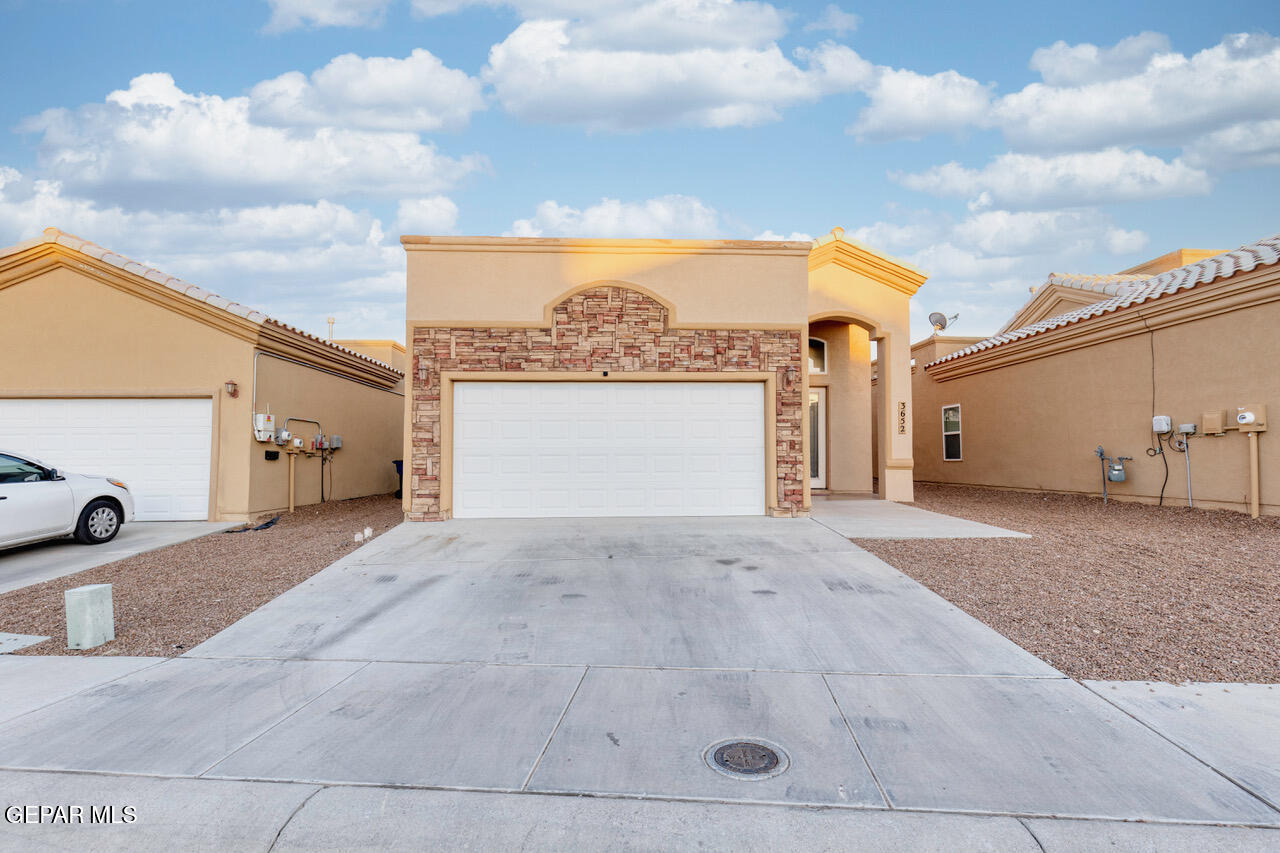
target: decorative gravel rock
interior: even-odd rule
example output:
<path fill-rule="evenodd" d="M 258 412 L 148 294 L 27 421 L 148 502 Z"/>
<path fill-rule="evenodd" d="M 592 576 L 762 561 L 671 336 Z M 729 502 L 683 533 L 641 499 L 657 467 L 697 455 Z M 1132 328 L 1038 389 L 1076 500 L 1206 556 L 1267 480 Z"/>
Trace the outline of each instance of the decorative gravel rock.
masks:
<path fill-rule="evenodd" d="M 353 535 L 372 527 L 373 538 L 403 521 L 401 502 L 388 495 L 337 501 L 301 507 L 266 529 L 232 533 L 217 533 L 0 595 L 0 631 L 45 635 L 55 638 L 20 650 L 18 654 L 178 656 L 356 548 Z M 112 583 L 116 624 L 116 640 L 83 652 L 65 648 L 64 590 L 97 583 Z M 267 514 L 255 524 L 274 517 Z"/>
<path fill-rule="evenodd" d="M 1113 501 L 1108 504 L 1091 497 L 916 484 L 916 504 L 922 508 L 1029 533 L 1032 539 L 854 540 L 872 552 L 1074 678 L 1120 680 L 1280 682 L 1280 517 L 1253 519 L 1241 513 Z"/>

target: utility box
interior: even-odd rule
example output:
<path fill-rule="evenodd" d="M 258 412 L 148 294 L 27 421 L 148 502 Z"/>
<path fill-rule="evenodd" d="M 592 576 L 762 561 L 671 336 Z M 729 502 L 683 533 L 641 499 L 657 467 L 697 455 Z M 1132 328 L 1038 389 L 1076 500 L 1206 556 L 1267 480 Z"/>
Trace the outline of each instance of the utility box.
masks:
<path fill-rule="evenodd" d="M 275 426 L 274 417 L 271 413 L 261 414 L 256 413 L 254 416 L 254 431 L 256 440 L 263 442 L 269 442 L 275 439 Z"/>
<path fill-rule="evenodd" d="M 1225 432 L 1226 424 L 1226 414 L 1225 410 L 1217 410 L 1219 411 L 1206 412 L 1202 413 L 1202 430 L 1204 435 L 1222 436 Z"/>
<path fill-rule="evenodd" d="M 93 584 L 64 591 L 67 628 L 67 643 L 69 649 L 87 649 L 96 647 L 115 639 L 112 588 L 110 584 Z"/>
<path fill-rule="evenodd" d="M 1170 416 L 1166 415 L 1158 415 L 1153 417 L 1152 422 L 1152 432 L 1159 434 L 1165 434 L 1172 431 L 1172 420 Z"/>
<path fill-rule="evenodd" d="M 1265 431 L 1267 427 L 1266 418 L 1266 406 L 1259 404 L 1249 404 L 1237 408 L 1235 417 L 1237 428 L 1244 432 L 1256 432 Z"/>

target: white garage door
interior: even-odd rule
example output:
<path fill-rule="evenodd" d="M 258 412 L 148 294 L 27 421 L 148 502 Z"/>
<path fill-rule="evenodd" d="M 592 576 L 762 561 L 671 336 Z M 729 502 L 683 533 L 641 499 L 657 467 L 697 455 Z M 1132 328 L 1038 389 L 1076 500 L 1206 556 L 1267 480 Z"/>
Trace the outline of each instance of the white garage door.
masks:
<path fill-rule="evenodd" d="M 212 416 L 210 399 L 0 399 L 0 447 L 34 456 L 54 467 L 84 474 L 99 474 L 118 478 L 127 484 L 134 497 L 137 520 L 203 520 L 208 518 Z"/>
<path fill-rule="evenodd" d="M 459 382 L 454 385 L 453 515 L 462 517 L 732 515 L 765 513 L 764 385 L 760 383 L 664 382 Z"/>

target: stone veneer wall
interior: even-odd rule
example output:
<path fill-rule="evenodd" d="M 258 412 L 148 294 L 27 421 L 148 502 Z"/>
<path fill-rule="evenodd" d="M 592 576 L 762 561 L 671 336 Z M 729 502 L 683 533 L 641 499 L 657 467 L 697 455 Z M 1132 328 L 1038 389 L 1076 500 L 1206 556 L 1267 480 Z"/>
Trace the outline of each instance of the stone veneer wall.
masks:
<path fill-rule="evenodd" d="M 731 330 L 667 329 L 667 308 L 643 293 L 620 286 L 602 286 L 580 292 L 555 307 L 552 329 L 500 328 L 414 328 L 412 343 L 413 371 L 412 453 L 408 486 L 412 492 L 408 520 L 426 521 L 447 518 L 440 505 L 441 371 L 579 372 L 628 371 L 684 373 L 746 371 L 776 372 L 777 515 L 794 515 L 803 511 L 802 361 L 801 334 L 798 330 Z"/>

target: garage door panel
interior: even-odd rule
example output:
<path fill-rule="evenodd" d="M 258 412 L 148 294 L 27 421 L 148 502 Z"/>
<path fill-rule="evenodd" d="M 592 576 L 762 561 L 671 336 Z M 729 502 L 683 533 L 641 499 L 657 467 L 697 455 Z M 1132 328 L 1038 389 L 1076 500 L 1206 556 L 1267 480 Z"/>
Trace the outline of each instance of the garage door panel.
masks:
<path fill-rule="evenodd" d="M 212 429 L 212 402 L 208 399 L 16 399 L 0 400 L 0 446 L 33 455 L 55 467 L 79 473 L 115 476 L 128 484 L 135 501 L 135 516 L 140 520 L 205 520 L 208 516 Z"/>
<path fill-rule="evenodd" d="M 454 453 L 453 512 L 456 517 L 516 516 L 697 515 L 760 514 L 764 513 L 764 395 L 761 383 L 671 382 L 457 382 L 454 387 Z"/>

